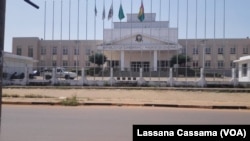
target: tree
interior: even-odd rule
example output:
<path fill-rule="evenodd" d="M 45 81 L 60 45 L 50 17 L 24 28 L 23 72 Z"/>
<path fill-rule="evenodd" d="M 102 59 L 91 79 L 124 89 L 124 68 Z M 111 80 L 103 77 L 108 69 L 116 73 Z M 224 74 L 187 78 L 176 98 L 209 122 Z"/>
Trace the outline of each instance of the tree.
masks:
<path fill-rule="evenodd" d="M 181 54 L 179 54 L 178 57 L 178 65 L 181 66 L 186 64 L 186 58 L 188 63 L 189 61 L 190 63 L 191 59 L 188 55 L 187 57 L 187 59 L 185 55 Z M 170 66 L 173 67 L 174 65 L 175 63 L 176 65 L 177 59 L 177 55 L 175 55 L 171 58 L 170 62 Z"/>
<path fill-rule="evenodd" d="M 93 55 L 89 56 L 89 60 L 90 62 L 95 64 L 99 66 L 97 67 L 99 67 L 105 63 L 107 59 L 107 58 L 104 54 L 100 53 L 94 53 L 96 54 L 91 54 Z"/>

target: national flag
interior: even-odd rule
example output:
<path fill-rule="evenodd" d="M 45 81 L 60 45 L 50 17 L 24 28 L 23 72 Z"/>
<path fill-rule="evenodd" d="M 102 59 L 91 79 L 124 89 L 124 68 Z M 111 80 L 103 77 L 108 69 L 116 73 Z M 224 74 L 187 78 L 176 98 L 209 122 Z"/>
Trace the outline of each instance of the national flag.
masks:
<path fill-rule="evenodd" d="M 122 4 L 120 4 L 119 12 L 118 16 L 121 21 L 124 17 L 125 18 L 122 6 Z"/>
<path fill-rule="evenodd" d="M 94 8 L 95 16 L 97 16 L 97 9 L 95 4 L 95 10 Z"/>
<path fill-rule="evenodd" d="M 143 1 L 141 1 L 141 4 L 140 9 L 138 15 L 138 19 L 142 22 L 143 21 L 145 17 L 144 12 L 144 8 Z"/>
<path fill-rule="evenodd" d="M 112 3 L 110 8 L 108 16 L 108 20 L 110 20 L 113 16 L 113 3 Z"/>
<path fill-rule="evenodd" d="M 102 20 L 106 19 L 105 18 L 105 6 L 103 7 Z"/>

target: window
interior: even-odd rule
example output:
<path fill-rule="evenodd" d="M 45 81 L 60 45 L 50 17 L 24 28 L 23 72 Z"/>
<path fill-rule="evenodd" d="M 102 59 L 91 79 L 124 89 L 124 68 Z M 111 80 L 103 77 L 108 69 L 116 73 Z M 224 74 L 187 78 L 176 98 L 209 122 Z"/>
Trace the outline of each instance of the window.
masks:
<path fill-rule="evenodd" d="M 243 54 L 248 54 L 248 47 L 244 47 L 243 50 Z"/>
<path fill-rule="evenodd" d="M 64 67 L 68 66 L 68 61 L 63 61 L 63 65 Z"/>
<path fill-rule="evenodd" d="M 57 47 L 53 47 L 53 49 L 52 54 L 55 55 L 57 54 Z"/>
<path fill-rule="evenodd" d="M 34 48 L 30 47 L 28 49 L 28 57 L 33 57 L 33 49 Z"/>
<path fill-rule="evenodd" d="M 206 61 L 205 62 L 205 68 L 210 68 L 211 66 L 211 62 L 212 61 L 208 60 Z"/>
<path fill-rule="evenodd" d="M 199 64 L 198 61 L 193 61 L 193 67 L 198 67 Z"/>
<path fill-rule="evenodd" d="M 232 60 L 230 63 L 230 67 L 233 68 L 237 67 L 236 66 L 236 62 L 235 64 Z"/>
<path fill-rule="evenodd" d="M 53 67 L 57 66 L 57 62 L 56 61 L 52 61 L 52 66 L 55 66 Z"/>
<path fill-rule="evenodd" d="M 66 48 L 63 48 L 63 55 L 68 55 L 68 48 L 64 47 Z"/>
<path fill-rule="evenodd" d="M 218 54 L 223 54 L 223 48 L 221 47 L 222 48 L 218 48 Z"/>
<path fill-rule="evenodd" d="M 118 60 L 114 60 L 110 61 L 109 59 L 108 64 L 109 68 L 110 66 L 113 67 L 119 67 L 119 61 Z"/>
<path fill-rule="evenodd" d="M 43 47 L 41 49 L 41 55 L 46 55 L 46 49 L 47 48 Z"/>
<path fill-rule="evenodd" d="M 19 55 L 22 55 L 22 48 L 18 47 L 16 52 L 18 56 Z"/>
<path fill-rule="evenodd" d="M 230 48 L 230 54 L 235 54 L 236 52 L 236 48 L 234 47 L 232 48 Z"/>
<path fill-rule="evenodd" d="M 40 66 L 45 66 L 45 61 L 40 61 Z"/>
<path fill-rule="evenodd" d="M 193 48 L 193 54 L 198 54 L 198 48 Z"/>
<path fill-rule="evenodd" d="M 79 48 L 75 48 L 74 51 L 74 55 L 79 55 Z"/>
<path fill-rule="evenodd" d="M 90 62 L 88 61 L 86 61 L 85 64 L 86 67 L 89 67 L 90 66 Z"/>
<path fill-rule="evenodd" d="M 90 49 L 86 49 L 86 55 L 90 56 L 89 55 L 91 54 L 91 50 Z"/>
<path fill-rule="evenodd" d="M 186 48 L 184 46 L 182 49 L 182 54 L 186 54 Z"/>
<path fill-rule="evenodd" d="M 248 69 L 247 64 L 242 64 L 242 77 L 246 77 L 247 75 L 247 71 Z"/>
<path fill-rule="evenodd" d="M 224 61 L 218 61 L 218 68 L 223 68 L 224 66 Z"/>
<path fill-rule="evenodd" d="M 139 72 L 139 71 L 141 67 L 141 63 L 139 62 L 131 62 L 131 70 L 134 72 Z"/>
<path fill-rule="evenodd" d="M 206 48 L 205 49 L 205 53 L 207 54 L 211 54 L 211 49 L 212 48 L 208 47 Z"/>
<path fill-rule="evenodd" d="M 74 61 L 74 66 L 79 66 L 79 61 Z"/>
<path fill-rule="evenodd" d="M 157 65 L 159 69 L 159 70 L 164 71 L 165 71 L 168 66 L 169 63 L 168 60 L 159 60 L 157 63 Z"/>

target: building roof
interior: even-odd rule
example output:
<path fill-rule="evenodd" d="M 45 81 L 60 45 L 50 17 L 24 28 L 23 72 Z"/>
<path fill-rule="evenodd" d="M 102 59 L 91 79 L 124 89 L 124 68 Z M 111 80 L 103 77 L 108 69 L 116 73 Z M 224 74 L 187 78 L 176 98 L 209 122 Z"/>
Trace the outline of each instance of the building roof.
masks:
<path fill-rule="evenodd" d="M 32 59 L 34 58 L 24 56 L 16 55 L 11 53 L 5 52 L 4 53 L 4 57 L 9 58 L 17 59 L 22 60 L 33 62 L 37 62 L 39 61 Z"/>
<path fill-rule="evenodd" d="M 246 56 L 244 56 L 239 58 L 239 60 L 235 60 L 234 62 L 236 63 L 248 61 L 250 60 L 250 55 Z"/>

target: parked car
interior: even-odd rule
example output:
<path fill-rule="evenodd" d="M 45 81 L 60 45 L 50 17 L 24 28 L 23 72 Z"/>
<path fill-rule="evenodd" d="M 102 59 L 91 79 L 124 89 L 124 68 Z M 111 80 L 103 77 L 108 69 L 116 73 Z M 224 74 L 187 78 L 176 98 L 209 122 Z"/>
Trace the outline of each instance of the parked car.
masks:
<path fill-rule="evenodd" d="M 56 77 L 59 78 L 71 79 L 75 79 L 77 76 L 77 74 L 73 72 L 66 71 L 65 68 L 59 67 L 57 67 L 56 70 Z M 44 73 L 45 75 L 45 79 L 51 79 L 52 77 L 52 71 L 48 71 Z"/>

